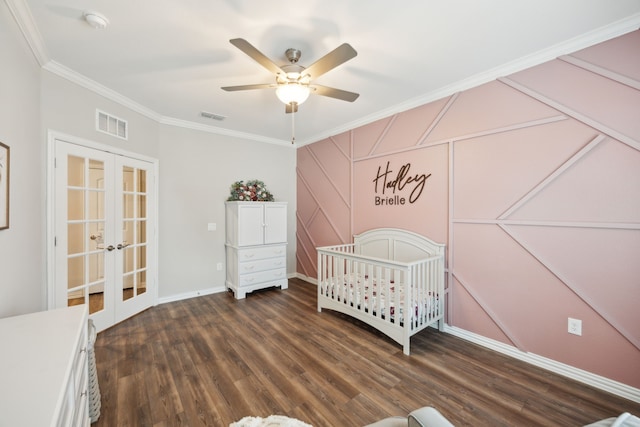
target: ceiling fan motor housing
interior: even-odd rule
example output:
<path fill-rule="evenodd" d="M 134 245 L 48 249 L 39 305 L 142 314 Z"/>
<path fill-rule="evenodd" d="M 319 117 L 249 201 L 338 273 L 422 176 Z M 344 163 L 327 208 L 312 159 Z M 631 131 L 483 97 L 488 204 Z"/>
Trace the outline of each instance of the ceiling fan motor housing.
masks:
<path fill-rule="evenodd" d="M 293 64 L 297 63 L 301 56 L 301 51 L 297 49 L 291 48 L 290 48 L 285 51 L 285 54 L 289 62 Z"/>

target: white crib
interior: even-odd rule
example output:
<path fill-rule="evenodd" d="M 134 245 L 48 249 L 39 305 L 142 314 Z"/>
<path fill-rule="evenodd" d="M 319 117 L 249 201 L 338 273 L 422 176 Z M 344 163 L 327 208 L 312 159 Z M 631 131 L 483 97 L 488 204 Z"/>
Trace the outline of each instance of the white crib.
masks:
<path fill-rule="evenodd" d="M 410 355 L 410 337 L 428 326 L 438 323 L 438 328 L 442 331 L 444 324 L 444 267 L 445 245 L 436 243 L 427 238 L 405 230 L 390 228 L 379 228 L 354 236 L 354 243 L 317 248 L 318 256 L 318 312 L 324 308 L 334 310 L 351 316 L 379 330 L 403 346 L 403 354 Z"/>

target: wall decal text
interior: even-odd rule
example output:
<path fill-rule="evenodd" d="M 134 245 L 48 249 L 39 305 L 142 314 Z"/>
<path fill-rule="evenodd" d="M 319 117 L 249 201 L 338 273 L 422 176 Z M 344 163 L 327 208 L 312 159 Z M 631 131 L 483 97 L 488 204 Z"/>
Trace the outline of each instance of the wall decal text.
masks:
<path fill-rule="evenodd" d="M 388 161 L 383 172 L 381 166 L 378 167 L 377 176 L 373 179 L 375 196 L 374 201 L 376 206 L 385 205 L 402 205 L 406 204 L 407 199 L 400 194 L 396 194 L 396 191 L 401 192 L 405 190 L 411 190 L 408 197 L 408 202 L 413 203 L 418 200 L 424 189 L 426 181 L 432 174 L 410 174 L 411 164 L 407 163 L 400 167 L 400 168 L 394 176 L 394 171 L 390 169 L 390 162 Z M 391 190 L 391 195 L 388 190 Z"/>

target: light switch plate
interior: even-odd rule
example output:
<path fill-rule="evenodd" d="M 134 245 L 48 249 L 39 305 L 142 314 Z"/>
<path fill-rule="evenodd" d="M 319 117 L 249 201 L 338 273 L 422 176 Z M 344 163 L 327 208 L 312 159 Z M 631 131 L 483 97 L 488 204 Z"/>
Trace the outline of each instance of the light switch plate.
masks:
<path fill-rule="evenodd" d="M 217 227 L 216 223 L 208 223 L 207 228 L 208 231 L 216 231 Z"/>

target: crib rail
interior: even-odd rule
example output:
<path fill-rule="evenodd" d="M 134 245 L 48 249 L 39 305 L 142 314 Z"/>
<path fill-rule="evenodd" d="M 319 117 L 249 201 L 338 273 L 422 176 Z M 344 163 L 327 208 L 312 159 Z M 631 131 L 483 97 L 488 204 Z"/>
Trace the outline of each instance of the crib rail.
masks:
<path fill-rule="evenodd" d="M 353 244 L 340 245 L 317 248 L 318 258 L 318 311 L 327 308 L 351 315 L 383 332 L 404 346 L 405 354 L 409 352 L 409 337 L 424 328 L 444 318 L 444 256 L 441 254 L 410 262 L 402 262 L 371 257 L 356 253 L 357 247 Z"/>

